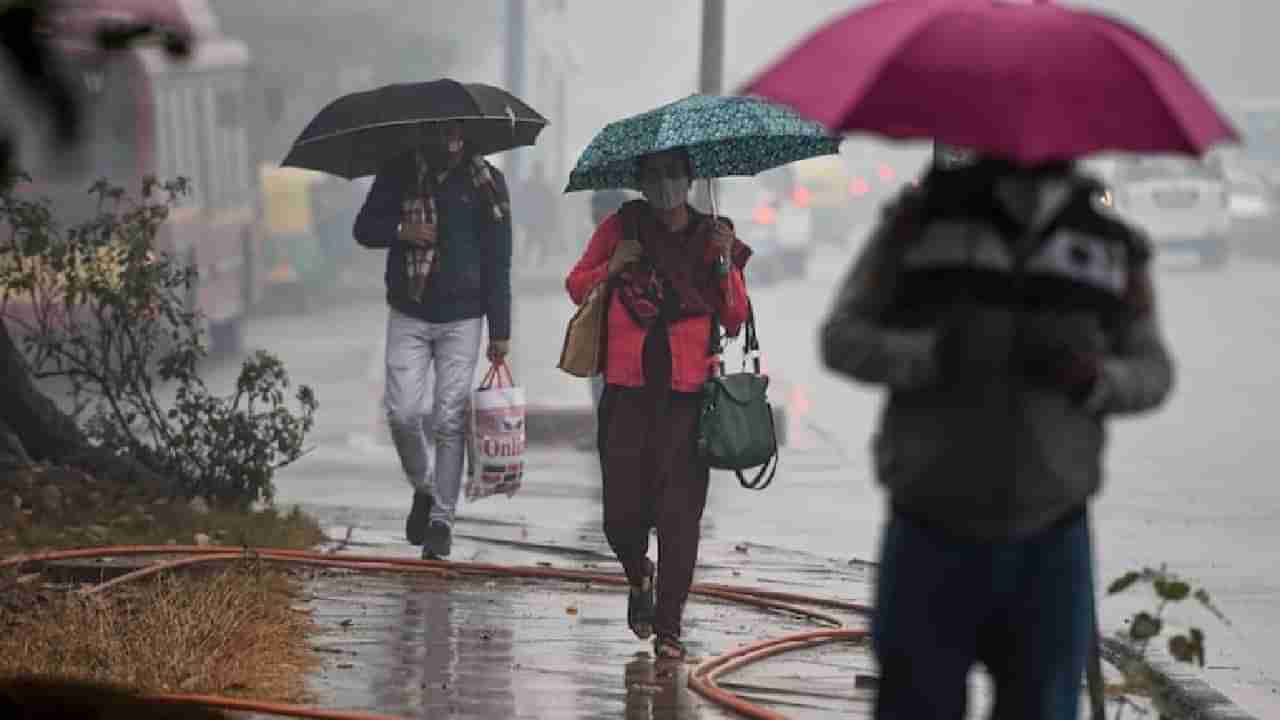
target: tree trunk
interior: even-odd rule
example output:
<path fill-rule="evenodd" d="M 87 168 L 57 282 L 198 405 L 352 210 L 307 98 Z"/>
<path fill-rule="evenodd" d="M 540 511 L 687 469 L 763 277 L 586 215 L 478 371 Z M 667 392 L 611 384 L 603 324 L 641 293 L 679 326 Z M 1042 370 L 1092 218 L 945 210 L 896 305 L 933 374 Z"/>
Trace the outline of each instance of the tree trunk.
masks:
<path fill-rule="evenodd" d="M 4 420 L 0 416 L 0 472 L 31 464 L 32 460 L 25 450 L 20 440 Z"/>
<path fill-rule="evenodd" d="M 11 337 L 5 323 L 0 318 L 0 464 L 28 464 L 33 461 L 75 466 L 103 479 L 130 484 L 141 484 L 157 490 L 167 489 L 170 484 L 146 466 L 131 458 L 119 456 L 91 446 L 75 422 L 34 385 L 23 355 Z"/>

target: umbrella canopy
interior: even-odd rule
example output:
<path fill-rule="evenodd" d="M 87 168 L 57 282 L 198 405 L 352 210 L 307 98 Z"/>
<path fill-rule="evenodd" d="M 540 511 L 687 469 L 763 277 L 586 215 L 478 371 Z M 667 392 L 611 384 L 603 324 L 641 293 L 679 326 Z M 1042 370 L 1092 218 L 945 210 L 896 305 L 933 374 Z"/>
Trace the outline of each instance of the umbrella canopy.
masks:
<path fill-rule="evenodd" d="M 49 20 L 49 30 L 60 46 L 78 50 L 105 49 L 117 50 L 128 46 L 149 44 L 157 40 L 174 56 L 188 55 L 197 37 L 208 34 L 207 20 L 198 8 L 190 7 L 179 0 L 78 0 L 54 5 Z"/>
<path fill-rule="evenodd" d="M 809 157 L 837 153 L 841 139 L 833 136 L 819 124 L 805 119 L 789 109 L 756 98 L 716 96 L 696 94 L 645 113 L 611 123 L 593 138 L 573 169 L 565 192 L 589 189 L 627 188 L 638 189 L 637 160 L 644 155 L 676 148 L 684 148 L 690 156 L 695 179 L 754 175 L 765 170 Z"/>
<path fill-rule="evenodd" d="M 1202 154 L 1214 144 L 1238 139 L 1228 122 L 1170 56 L 1134 28 L 1102 15 L 1043 2 L 1033 4 L 978 0 L 883 0 L 853 11 L 818 30 L 746 86 L 743 91 L 785 104 L 839 132 L 864 131 L 894 138 L 923 138 L 981 150 L 1024 164 L 1071 159 L 1101 151 Z"/>
<path fill-rule="evenodd" d="M 460 120 L 469 152 L 484 155 L 533 144 L 548 121 L 524 102 L 504 90 L 488 85 L 441 79 L 427 82 L 394 84 L 343 96 L 328 105 L 308 124 L 283 160 L 282 165 L 317 170 L 350 179 L 375 174 L 385 162 L 421 146 L 437 132 L 440 123 Z"/>

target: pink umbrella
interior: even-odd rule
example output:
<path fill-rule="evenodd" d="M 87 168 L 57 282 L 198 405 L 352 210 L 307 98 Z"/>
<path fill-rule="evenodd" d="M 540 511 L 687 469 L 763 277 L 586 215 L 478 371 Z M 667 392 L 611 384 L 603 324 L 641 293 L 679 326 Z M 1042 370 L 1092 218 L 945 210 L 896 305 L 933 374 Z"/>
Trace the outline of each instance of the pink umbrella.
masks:
<path fill-rule="evenodd" d="M 1173 58 L 1133 28 L 1102 15 L 1041 2 L 1033 4 L 990 0 L 883 0 L 855 10 L 818 30 L 742 89 L 788 106 L 838 132 L 864 131 L 899 139 L 922 138 L 978 149 L 1025 164 L 1074 158 L 1100 151 L 1201 154 L 1217 142 L 1238 140 L 1238 135 Z"/>
<path fill-rule="evenodd" d="M 185 54 L 200 29 L 199 24 L 208 13 L 207 4 L 190 0 L 65 0 L 56 6 L 51 19 L 51 28 L 62 43 L 72 46 L 91 47 L 114 36 L 125 43 L 151 39 L 160 40 L 172 53 Z"/>

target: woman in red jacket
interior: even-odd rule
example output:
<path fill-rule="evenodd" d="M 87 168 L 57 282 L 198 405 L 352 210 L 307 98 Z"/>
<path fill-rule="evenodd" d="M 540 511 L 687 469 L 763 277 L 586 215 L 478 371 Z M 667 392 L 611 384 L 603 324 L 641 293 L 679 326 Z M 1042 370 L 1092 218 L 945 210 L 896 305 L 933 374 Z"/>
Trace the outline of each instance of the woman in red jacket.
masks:
<path fill-rule="evenodd" d="M 731 221 L 699 213 L 687 203 L 692 173 L 687 155 L 680 149 L 641 157 L 638 174 L 644 199 L 628 202 L 601 223 L 565 283 L 573 301 L 580 304 L 602 282 L 609 293 L 604 371 L 606 384 L 599 410 L 599 447 L 603 480 L 604 531 L 629 580 L 628 625 L 642 639 L 655 634 L 654 647 L 657 658 L 683 658 L 686 652 L 681 640 L 681 618 L 696 564 L 701 518 L 708 490 L 709 468 L 698 458 L 696 439 L 701 386 L 713 369 L 710 340 L 715 317 L 730 335 L 736 335 L 748 316 L 748 298 L 742 271 L 752 251 L 735 237 Z M 656 567 L 647 556 L 650 529 L 656 527 L 660 563 Z"/>

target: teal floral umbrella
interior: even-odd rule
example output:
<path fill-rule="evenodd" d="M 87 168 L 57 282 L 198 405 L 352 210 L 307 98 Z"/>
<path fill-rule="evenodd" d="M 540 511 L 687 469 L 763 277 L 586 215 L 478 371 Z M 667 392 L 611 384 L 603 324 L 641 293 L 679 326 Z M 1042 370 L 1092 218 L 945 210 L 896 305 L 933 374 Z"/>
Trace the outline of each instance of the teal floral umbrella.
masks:
<path fill-rule="evenodd" d="M 571 174 L 565 192 L 593 189 L 627 188 L 638 190 L 637 159 L 646 154 L 682 147 L 689 153 L 695 178 L 749 176 L 802 159 L 837 153 L 841 138 L 832 135 L 821 125 L 803 118 L 789 109 L 758 98 L 696 94 L 645 113 L 611 123 L 595 136 L 581 156 Z"/>

